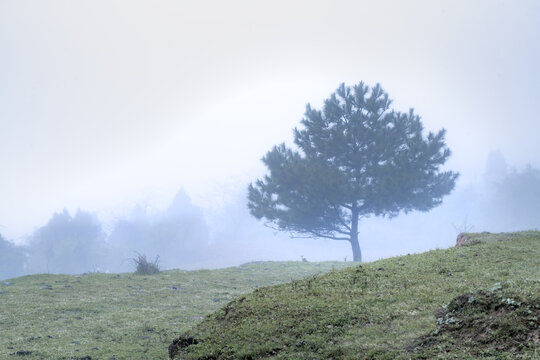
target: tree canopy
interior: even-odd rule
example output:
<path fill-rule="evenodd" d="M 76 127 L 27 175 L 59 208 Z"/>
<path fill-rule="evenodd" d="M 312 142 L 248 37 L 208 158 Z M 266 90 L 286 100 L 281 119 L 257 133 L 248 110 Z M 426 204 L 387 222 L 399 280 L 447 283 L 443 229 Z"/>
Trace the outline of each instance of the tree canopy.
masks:
<path fill-rule="evenodd" d="M 358 220 L 371 215 L 391 217 L 414 210 L 427 211 L 441 203 L 443 197 L 452 191 L 458 173 L 439 170 L 452 153 L 445 145 L 445 129 L 424 136 L 422 122 L 412 109 L 406 113 L 398 112 L 390 108 L 392 101 L 379 84 L 371 88 L 362 82 L 351 88 L 342 84 L 324 103 L 322 111 L 307 105 L 301 128 L 294 128 L 295 149 L 282 144 L 274 146 L 262 159 L 270 174 L 248 186 L 248 207 L 252 215 L 259 219 L 265 219 L 269 225 L 301 237 L 318 237 L 351 242 L 354 261 L 362 261 L 358 238 Z"/>

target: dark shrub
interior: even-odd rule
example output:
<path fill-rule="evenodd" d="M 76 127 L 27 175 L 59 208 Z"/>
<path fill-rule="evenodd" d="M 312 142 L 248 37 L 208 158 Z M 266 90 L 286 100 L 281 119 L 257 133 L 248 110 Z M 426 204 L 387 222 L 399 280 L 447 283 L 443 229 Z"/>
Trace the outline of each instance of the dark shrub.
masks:
<path fill-rule="evenodd" d="M 137 257 L 132 259 L 136 267 L 136 273 L 139 274 L 148 275 L 155 274 L 160 272 L 159 263 L 159 254 L 153 262 L 149 261 L 146 257 L 146 255 L 137 254 Z"/>

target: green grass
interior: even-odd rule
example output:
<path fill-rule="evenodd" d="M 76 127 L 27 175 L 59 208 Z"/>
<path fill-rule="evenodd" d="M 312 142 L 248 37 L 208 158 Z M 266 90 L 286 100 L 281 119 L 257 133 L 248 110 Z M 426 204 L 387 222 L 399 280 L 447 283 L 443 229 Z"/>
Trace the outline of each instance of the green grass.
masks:
<path fill-rule="evenodd" d="M 240 297 L 222 307 L 179 336 L 179 359 L 436 359 L 539 359 L 540 277 L 540 232 L 531 231 L 509 234 L 472 234 L 469 246 L 386 259 L 279 285 L 256 289 L 252 294 Z"/>
<path fill-rule="evenodd" d="M 76 276 L 62 275 L 32 275 L 0 282 L 0 359 L 168 359 L 167 347 L 178 334 L 200 321 L 206 315 L 218 309 L 231 300 L 262 286 L 272 285 L 352 265 L 344 262 L 260 262 L 227 269 L 191 271 L 171 270 L 152 275 L 94 273 Z"/>

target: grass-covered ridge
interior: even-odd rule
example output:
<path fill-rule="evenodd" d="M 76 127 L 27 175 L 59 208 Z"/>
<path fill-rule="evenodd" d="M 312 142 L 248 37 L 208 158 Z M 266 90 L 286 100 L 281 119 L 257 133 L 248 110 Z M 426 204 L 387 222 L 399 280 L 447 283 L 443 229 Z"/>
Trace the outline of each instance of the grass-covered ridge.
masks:
<path fill-rule="evenodd" d="M 231 300 L 262 286 L 285 282 L 319 273 L 350 266 L 350 262 L 330 262 L 316 263 L 300 262 L 268 262 L 252 263 L 225 269 L 191 271 L 171 270 L 152 275 L 139 275 L 131 273 L 116 274 L 58 275 L 35 275 L 0 281 L 0 359 L 119 359 L 167 359 L 167 346 L 178 334 L 201 320 L 203 316 L 216 310 Z"/>
<path fill-rule="evenodd" d="M 488 358 L 498 359 L 539 358 L 540 267 L 540 232 L 530 231 L 510 234 L 471 234 L 468 246 L 386 259 L 285 284 L 256 289 L 252 294 L 238 298 L 214 312 L 193 328 L 184 332 L 170 347 L 170 354 L 177 359 L 431 359 L 465 359 Z"/>

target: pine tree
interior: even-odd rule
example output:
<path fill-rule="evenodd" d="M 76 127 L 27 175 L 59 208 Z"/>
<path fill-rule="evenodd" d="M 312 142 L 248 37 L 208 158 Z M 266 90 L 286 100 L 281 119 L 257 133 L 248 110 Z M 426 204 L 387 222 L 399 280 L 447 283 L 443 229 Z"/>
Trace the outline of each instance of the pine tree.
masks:
<path fill-rule="evenodd" d="M 249 185 L 248 206 L 252 215 L 259 219 L 265 219 L 270 226 L 291 233 L 295 236 L 349 241 L 352 247 L 354 261 L 361 261 L 361 252 L 358 239 L 358 223 L 360 218 L 370 216 L 395 217 L 401 212 L 407 213 L 413 210 L 428 211 L 442 202 L 442 197 L 450 193 L 454 186 L 459 173 L 439 170 L 451 154 L 445 143 L 445 129 L 423 136 L 423 126 L 418 115 L 411 109 L 407 114 L 390 109 L 391 101 L 379 84 L 371 88 L 361 82 L 352 88 L 343 84 L 326 100 L 322 112 L 307 105 L 302 129 L 294 128 L 294 140 L 297 150 L 282 144 L 276 146 L 261 159 L 271 173 Z"/>

